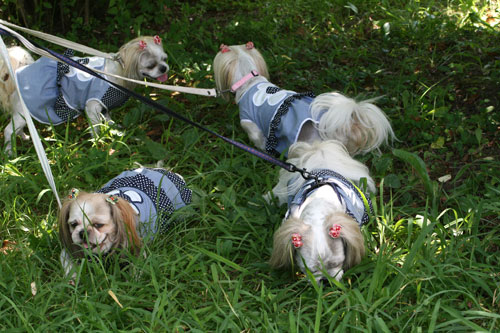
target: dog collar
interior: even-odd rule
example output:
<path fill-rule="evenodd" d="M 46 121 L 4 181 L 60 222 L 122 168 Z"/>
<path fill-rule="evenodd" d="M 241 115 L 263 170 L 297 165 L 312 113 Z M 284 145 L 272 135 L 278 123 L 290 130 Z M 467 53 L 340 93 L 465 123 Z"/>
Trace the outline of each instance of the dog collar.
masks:
<path fill-rule="evenodd" d="M 258 72 L 254 70 L 253 70 L 248 74 L 246 75 L 234 84 L 231 87 L 231 92 L 235 93 L 237 90 L 249 80 L 254 77 L 255 77 L 259 76 Z"/>

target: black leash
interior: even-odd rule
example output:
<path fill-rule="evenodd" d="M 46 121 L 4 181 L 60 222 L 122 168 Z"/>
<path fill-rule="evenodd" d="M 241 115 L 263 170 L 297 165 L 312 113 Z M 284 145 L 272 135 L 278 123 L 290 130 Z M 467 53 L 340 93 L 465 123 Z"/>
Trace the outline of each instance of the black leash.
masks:
<path fill-rule="evenodd" d="M 304 179 L 313 179 L 317 180 L 317 177 L 304 169 L 301 169 L 290 163 L 279 159 L 253 148 L 219 134 L 183 116 L 164 106 L 135 92 L 117 84 L 107 79 L 89 68 L 70 58 L 42 46 L 37 43 L 27 39 L 31 43 L 36 47 L 41 49 L 49 53 L 60 61 L 85 72 L 100 79 L 105 81 L 120 90 L 134 97 L 155 109 L 187 123 L 213 135 L 249 153 L 284 169 L 290 172 L 299 172 Z M 10 36 L 19 39 L 9 32 L 1 28 L 0 29 L 0 34 Z"/>

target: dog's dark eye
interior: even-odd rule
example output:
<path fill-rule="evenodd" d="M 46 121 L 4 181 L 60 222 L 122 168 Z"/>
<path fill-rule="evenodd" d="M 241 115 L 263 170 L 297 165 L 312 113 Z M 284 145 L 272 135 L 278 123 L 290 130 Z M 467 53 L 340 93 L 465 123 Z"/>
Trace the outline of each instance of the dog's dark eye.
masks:
<path fill-rule="evenodd" d="M 154 64 L 147 66 L 147 69 L 153 69 L 156 65 L 157 64 Z"/>
<path fill-rule="evenodd" d="M 79 223 L 74 222 L 72 223 L 70 223 L 70 227 L 72 228 L 76 228 L 78 224 Z"/>
<path fill-rule="evenodd" d="M 93 224 L 93 227 L 97 229 L 99 229 L 103 227 L 104 225 L 105 224 L 95 223 L 97 224 Z"/>

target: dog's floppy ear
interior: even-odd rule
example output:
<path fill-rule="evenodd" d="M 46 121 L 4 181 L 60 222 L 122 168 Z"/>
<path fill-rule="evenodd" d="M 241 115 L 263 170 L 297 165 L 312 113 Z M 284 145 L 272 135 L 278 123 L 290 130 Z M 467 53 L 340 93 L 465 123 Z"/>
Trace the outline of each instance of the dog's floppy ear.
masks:
<path fill-rule="evenodd" d="M 292 247 L 299 248 L 304 246 L 304 242 L 307 242 L 307 235 L 310 227 L 303 223 L 304 222 L 300 219 L 292 217 L 282 223 L 279 229 L 274 233 L 273 250 L 269 264 L 274 268 L 278 268 L 290 266 L 293 256 Z"/>
<path fill-rule="evenodd" d="M 140 79 L 139 66 L 139 60 L 141 53 L 148 52 L 147 48 L 143 48 L 140 46 L 149 43 L 147 42 L 153 43 L 151 37 L 138 37 L 121 46 L 118 52 L 119 58 L 123 63 L 124 68 L 123 71 L 123 76 L 135 79 Z M 125 83 L 129 84 L 127 80 Z"/>
<path fill-rule="evenodd" d="M 130 205 L 126 200 L 112 196 L 118 200 L 112 202 L 108 200 L 111 210 L 113 221 L 115 224 L 117 230 L 115 244 L 122 248 L 128 248 L 130 252 L 136 255 L 138 254 L 141 247 L 141 240 L 138 234 L 136 224 L 137 224 L 138 216 Z"/>
<path fill-rule="evenodd" d="M 66 199 L 63 203 L 58 216 L 58 224 L 59 238 L 64 248 L 68 251 L 71 256 L 78 256 L 76 252 L 80 252 L 80 247 L 74 244 L 72 239 L 68 221 L 71 205 L 75 202 L 75 198 L 79 195 L 86 195 L 86 192 L 75 190 L 77 189 L 72 189 Z"/>
<path fill-rule="evenodd" d="M 351 217 L 344 213 L 335 213 L 327 217 L 325 223 L 326 231 L 331 238 L 341 238 L 345 246 L 345 255 L 344 268 L 347 269 L 360 263 L 365 253 L 364 240 L 357 222 Z"/>
<path fill-rule="evenodd" d="M 69 213 L 71 204 L 72 204 L 73 200 L 67 200 L 63 203 L 59 212 L 58 219 L 59 238 L 64 248 L 70 250 L 72 246 L 73 242 L 72 243 L 71 235 L 67 221 L 69 217 Z"/>

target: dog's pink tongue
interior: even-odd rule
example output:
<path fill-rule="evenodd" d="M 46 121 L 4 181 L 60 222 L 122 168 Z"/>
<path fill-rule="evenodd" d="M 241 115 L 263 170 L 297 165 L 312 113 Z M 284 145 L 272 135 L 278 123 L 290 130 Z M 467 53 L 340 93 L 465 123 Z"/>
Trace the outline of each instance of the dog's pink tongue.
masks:
<path fill-rule="evenodd" d="M 88 244 L 87 243 L 83 243 L 83 245 L 87 250 L 88 248 Z"/>
<path fill-rule="evenodd" d="M 167 74 L 164 74 L 157 78 L 157 79 L 159 82 L 163 82 L 167 80 L 168 78 Z"/>

